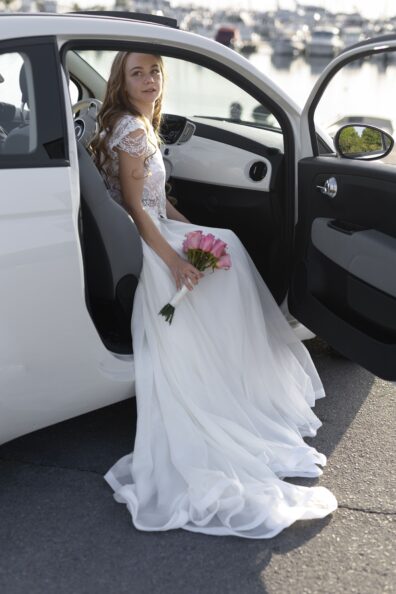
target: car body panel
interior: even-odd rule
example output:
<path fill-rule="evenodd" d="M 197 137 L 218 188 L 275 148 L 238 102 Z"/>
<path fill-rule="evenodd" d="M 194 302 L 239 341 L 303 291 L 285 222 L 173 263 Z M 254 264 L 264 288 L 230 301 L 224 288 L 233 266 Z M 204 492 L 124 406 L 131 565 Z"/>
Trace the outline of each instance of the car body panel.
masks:
<path fill-rule="evenodd" d="M 13 194 L 0 202 L 0 285 L 3 316 L 0 346 L 0 394 L 1 442 L 16 436 L 109 403 L 109 398 L 116 402 L 131 392 L 132 366 L 116 359 L 107 352 L 100 340 L 85 307 L 81 256 L 76 236 L 76 219 L 71 199 L 70 171 L 66 168 L 18 170 L 17 178 L 14 170 L 0 170 L 0 184 L 7 188 L 8 179 L 12 178 Z M 124 386 L 120 380 L 123 374 L 125 381 Z M 52 197 L 52 203 L 48 204 L 48 196 Z M 42 184 L 45 176 L 45 192 Z"/>
<path fill-rule="evenodd" d="M 2 305 L 0 352 L 0 442 L 122 399 L 131 394 L 134 384 L 133 361 L 115 356 L 104 347 L 88 313 L 84 297 L 84 275 L 78 231 L 79 197 L 78 165 L 73 120 L 66 109 L 67 127 L 69 141 L 68 164 L 57 167 L 7 168 L 4 164 L 0 169 L 0 185 L 2 189 L 0 204 L 0 298 Z M 64 99 L 70 103 L 65 76 L 63 82 Z"/>

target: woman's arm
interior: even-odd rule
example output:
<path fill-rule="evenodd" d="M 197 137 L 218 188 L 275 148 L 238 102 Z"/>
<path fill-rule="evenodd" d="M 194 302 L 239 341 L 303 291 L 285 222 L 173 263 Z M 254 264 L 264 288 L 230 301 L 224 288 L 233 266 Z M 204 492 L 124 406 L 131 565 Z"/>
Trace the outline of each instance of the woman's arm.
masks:
<path fill-rule="evenodd" d="M 191 222 L 171 204 L 173 203 L 171 203 L 167 198 L 166 203 L 166 213 L 168 218 L 182 222 L 189 223 Z"/>
<path fill-rule="evenodd" d="M 191 290 L 203 274 L 186 260 L 180 257 L 165 239 L 160 232 L 151 217 L 143 208 L 141 199 L 143 193 L 145 172 L 144 167 L 144 156 L 133 156 L 123 150 L 118 150 L 119 158 L 119 175 L 123 206 L 132 217 L 142 238 L 162 259 L 169 267 L 175 280 L 178 290 L 184 283 Z M 129 134 L 135 142 L 145 131 L 138 130 Z"/>

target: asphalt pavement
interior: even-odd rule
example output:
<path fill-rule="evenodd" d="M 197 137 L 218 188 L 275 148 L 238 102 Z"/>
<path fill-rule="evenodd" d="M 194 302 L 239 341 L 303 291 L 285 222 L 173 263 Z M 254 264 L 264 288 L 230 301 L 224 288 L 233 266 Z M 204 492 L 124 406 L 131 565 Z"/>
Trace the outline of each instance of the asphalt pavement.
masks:
<path fill-rule="evenodd" d="M 396 591 L 396 473 L 395 468 L 396 386 L 375 377 L 352 362 L 336 356 L 326 345 L 315 339 L 309 347 L 327 392 L 327 398 L 319 401 L 314 410 L 324 423 L 316 438 L 307 441 L 328 456 L 328 464 L 321 479 L 292 479 L 294 483 L 310 485 L 319 484 L 331 488 L 339 502 L 339 510 L 323 520 L 299 521 L 271 540 L 250 540 L 233 537 L 214 537 L 178 530 L 161 533 L 146 533 L 135 530 L 125 506 L 116 503 L 102 476 L 115 460 L 133 448 L 136 407 L 133 398 L 25 436 L 0 447 L 0 594 L 223 594 L 318 594 L 381 594 Z"/>

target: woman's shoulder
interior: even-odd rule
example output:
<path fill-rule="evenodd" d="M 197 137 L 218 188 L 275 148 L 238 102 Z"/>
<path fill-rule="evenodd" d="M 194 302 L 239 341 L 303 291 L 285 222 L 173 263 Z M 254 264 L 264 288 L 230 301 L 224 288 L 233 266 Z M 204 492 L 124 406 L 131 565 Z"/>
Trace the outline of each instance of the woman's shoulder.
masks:
<path fill-rule="evenodd" d="M 138 130 L 147 131 L 143 122 L 138 116 L 130 114 L 121 114 L 119 118 L 115 122 L 108 138 L 108 144 L 111 150 L 115 146 L 123 142 L 126 142 L 130 134 Z M 146 140 L 146 133 L 141 135 L 137 135 L 142 142 Z"/>
<path fill-rule="evenodd" d="M 146 131 L 146 128 L 141 118 L 138 116 L 131 114 L 122 114 L 115 123 L 113 131 L 118 134 L 124 135 L 139 129 Z"/>
<path fill-rule="evenodd" d="M 115 123 L 108 141 L 108 146 L 113 153 L 115 149 L 120 149 L 135 157 L 146 156 L 149 150 L 149 140 L 146 128 L 144 122 L 140 117 L 130 114 L 122 114 Z M 144 134 L 133 134 L 133 132 L 137 131 L 141 130 Z"/>

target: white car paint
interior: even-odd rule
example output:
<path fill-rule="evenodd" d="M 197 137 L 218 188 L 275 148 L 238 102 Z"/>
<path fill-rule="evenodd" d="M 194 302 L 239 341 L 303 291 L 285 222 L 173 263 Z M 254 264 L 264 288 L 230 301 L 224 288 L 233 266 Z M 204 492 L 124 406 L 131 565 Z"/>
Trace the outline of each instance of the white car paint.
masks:
<path fill-rule="evenodd" d="M 2 305 L 0 352 L 0 395 L 1 442 L 16 436 L 109 403 L 109 399 L 116 401 L 128 395 L 133 374 L 131 365 L 114 358 L 105 348 L 100 340 L 85 306 L 81 256 L 75 233 L 76 214 L 70 180 L 71 170 L 63 167 L 17 170 L 0 170 L 0 177 L 3 190 L 0 202 L 0 301 Z"/>

